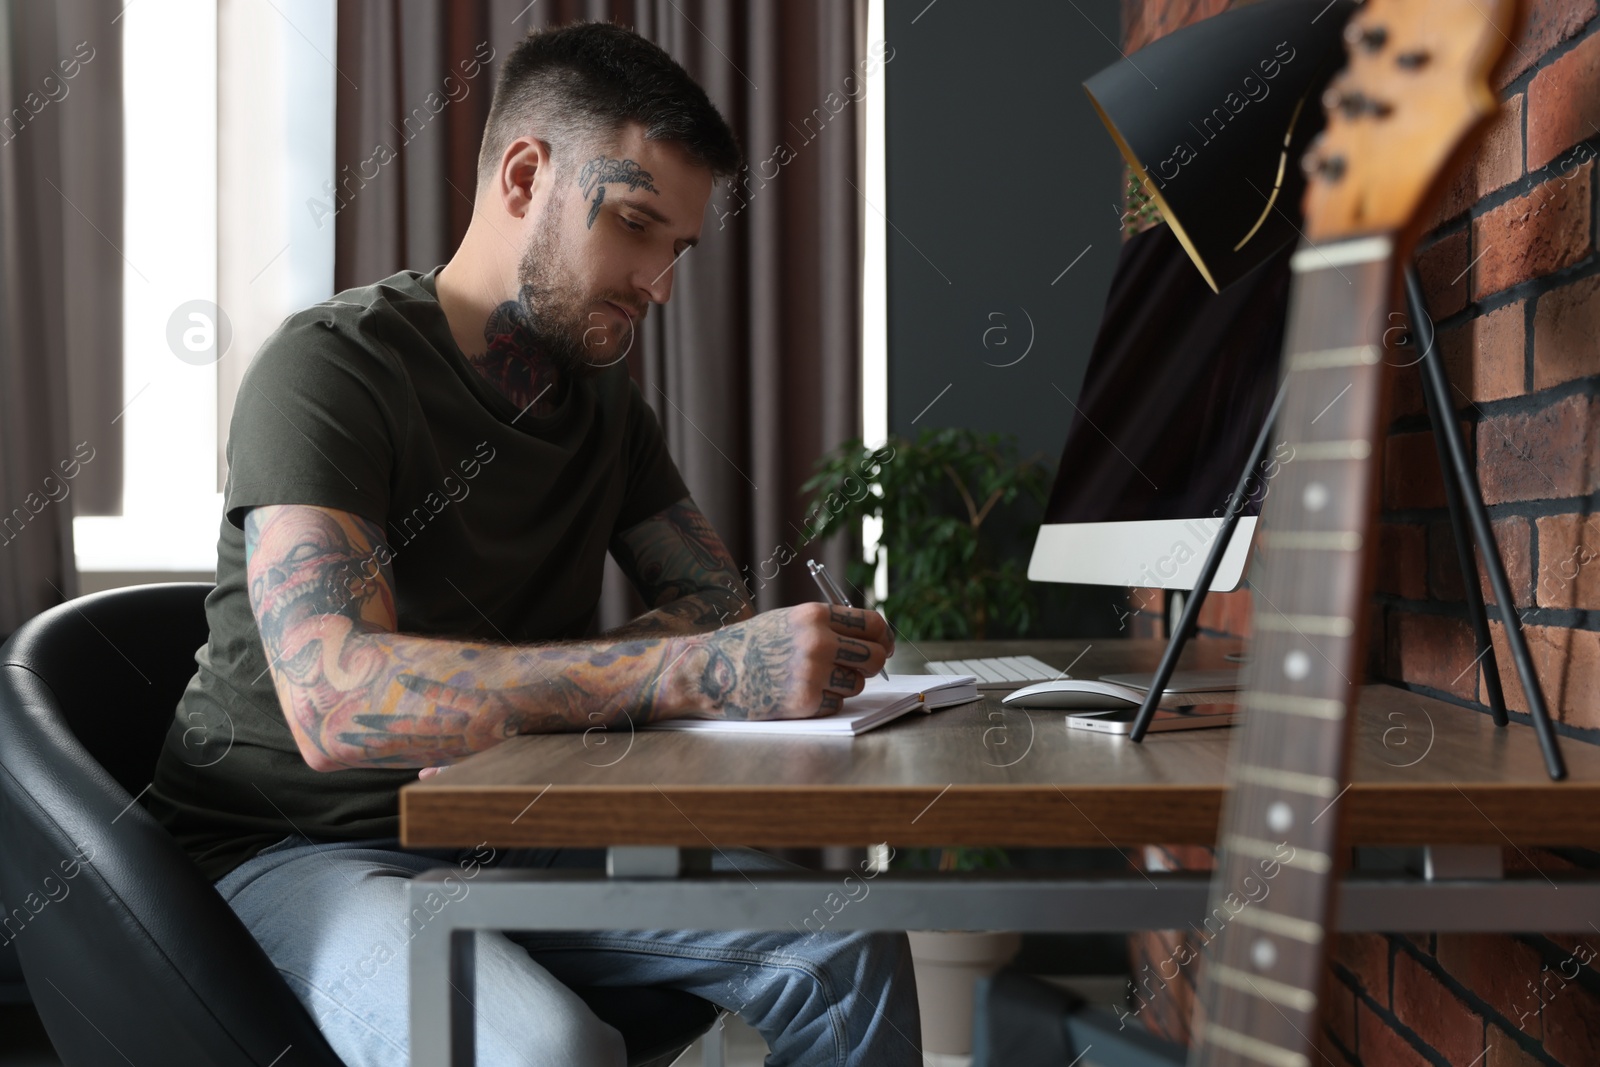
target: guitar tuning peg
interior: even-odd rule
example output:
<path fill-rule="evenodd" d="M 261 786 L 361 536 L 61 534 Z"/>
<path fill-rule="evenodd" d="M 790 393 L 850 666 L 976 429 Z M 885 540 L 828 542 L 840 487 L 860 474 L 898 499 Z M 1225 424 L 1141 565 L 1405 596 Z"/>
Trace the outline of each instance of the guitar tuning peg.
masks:
<path fill-rule="evenodd" d="M 1354 118 L 1364 110 L 1364 98 L 1359 91 L 1344 90 L 1336 88 L 1330 88 L 1323 93 L 1322 102 L 1323 106 L 1327 111 L 1339 110 L 1348 118 Z"/>
<path fill-rule="evenodd" d="M 1305 174 L 1312 178 L 1321 178 L 1330 182 L 1338 182 L 1345 172 L 1346 166 L 1344 158 L 1339 155 L 1321 156 L 1314 152 L 1303 157 L 1301 165 Z"/>
<path fill-rule="evenodd" d="M 1367 96 L 1359 91 L 1331 87 L 1323 93 L 1322 102 L 1325 109 L 1341 111 L 1346 118 L 1353 119 L 1363 115 L 1386 116 L 1393 110 L 1390 104 Z"/>
<path fill-rule="evenodd" d="M 1346 42 L 1353 46 L 1359 47 L 1370 54 L 1381 49 L 1387 40 L 1387 29 L 1380 25 L 1364 26 L 1353 22 L 1346 25 L 1344 35 Z"/>

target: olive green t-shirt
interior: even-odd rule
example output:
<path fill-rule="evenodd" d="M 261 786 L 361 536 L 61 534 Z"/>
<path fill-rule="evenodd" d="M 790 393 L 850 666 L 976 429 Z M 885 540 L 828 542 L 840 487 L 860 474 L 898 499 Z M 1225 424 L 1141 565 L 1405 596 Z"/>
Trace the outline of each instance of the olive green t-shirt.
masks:
<path fill-rule="evenodd" d="M 567 380 L 556 410 L 545 417 L 519 410 L 465 361 L 436 297 L 437 268 L 425 274 L 408 270 L 294 313 L 268 338 L 241 380 L 227 443 L 229 466 L 218 547 L 217 585 L 205 601 L 210 633 L 167 734 L 146 805 L 211 879 L 218 879 L 267 845 L 296 833 L 326 841 L 398 836 L 397 789 L 418 777 L 415 769 L 312 770 L 299 752 L 276 695 L 246 588 L 243 515 L 253 505 L 306 504 L 350 511 L 383 527 L 391 552 L 399 633 L 511 642 L 584 637 L 595 634 L 604 561 L 611 537 L 689 495 L 651 409 L 621 362 L 590 378 Z M 333 564 L 320 565 L 313 545 L 298 579 L 336 581 Z"/>

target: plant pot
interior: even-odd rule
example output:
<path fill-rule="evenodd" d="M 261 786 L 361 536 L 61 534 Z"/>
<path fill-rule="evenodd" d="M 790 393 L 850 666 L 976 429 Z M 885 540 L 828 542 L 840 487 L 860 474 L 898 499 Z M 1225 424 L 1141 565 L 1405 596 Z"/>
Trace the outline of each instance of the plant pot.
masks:
<path fill-rule="evenodd" d="M 966 1055 L 971 1054 L 975 987 L 979 978 L 995 973 L 1015 956 L 1021 946 L 1019 932 L 986 931 L 908 931 L 918 993 L 924 1052 L 946 1055 Z"/>

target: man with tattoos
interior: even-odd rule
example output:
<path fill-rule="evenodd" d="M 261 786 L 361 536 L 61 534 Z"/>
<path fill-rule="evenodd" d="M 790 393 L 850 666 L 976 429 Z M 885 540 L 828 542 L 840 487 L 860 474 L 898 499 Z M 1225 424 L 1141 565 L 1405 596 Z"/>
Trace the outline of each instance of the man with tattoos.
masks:
<path fill-rule="evenodd" d="M 473 220 L 455 256 L 427 273 L 407 270 L 291 315 L 265 343 L 243 378 L 232 422 L 216 590 L 207 599 L 209 630 L 144 802 L 217 885 L 350 1067 L 405 1062 L 408 1046 L 406 949 L 427 916 L 408 911 L 406 880 L 439 866 L 588 865 L 598 856 L 562 850 L 405 851 L 398 847 L 397 789 L 519 733 L 636 727 L 666 717 L 784 718 L 832 714 L 882 666 L 894 643 L 879 613 L 813 603 L 758 613 L 740 595 L 738 567 L 689 494 L 625 361 L 640 320 L 670 297 L 675 265 L 697 242 L 714 182 L 739 168 L 738 143 L 703 91 L 660 49 L 616 25 L 579 24 L 530 35 L 504 58 L 481 145 Z M 766 1036 L 773 1064 L 920 1065 L 915 990 L 903 935 L 602 931 L 584 934 L 478 933 L 480 1064 L 623 1065 L 622 1040 L 570 991 L 570 985 L 675 985 L 738 1012 Z M 607 549 L 652 609 L 616 631 L 597 633 L 598 596 Z M 778 866 L 774 858 L 734 849 L 717 861 L 728 869 Z"/>

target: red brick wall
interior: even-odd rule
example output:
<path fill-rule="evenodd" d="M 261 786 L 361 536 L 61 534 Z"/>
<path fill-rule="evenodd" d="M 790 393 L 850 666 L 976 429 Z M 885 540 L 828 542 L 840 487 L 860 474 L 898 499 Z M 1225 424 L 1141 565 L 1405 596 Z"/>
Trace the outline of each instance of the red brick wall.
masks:
<path fill-rule="evenodd" d="M 1600 392 L 1600 259 L 1596 247 L 1596 157 L 1600 155 L 1600 13 L 1595 0 L 1525 0 L 1525 23 L 1494 80 L 1503 103 L 1487 140 L 1455 177 L 1419 246 L 1418 265 L 1465 433 L 1548 703 L 1567 744 L 1600 742 Z M 1337 940 L 1325 987 L 1321 1062 L 1364 1066 L 1600 1066 L 1599 932 L 1586 937 L 1522 935 L 1343 935 Z M 1381 679 L 1487 712 L 1432 440 L 1414 367 L 1394 370 L 1389 432 L 1384 451 L 1380 557 L 1372 619 L 1372 673 Z M 1131 53 L 1161 35 L 1226 8 L 1223 0 L 1124 0 L 1124 48 Z M 1140 1018 L 1162 1032 L 1183 1038 L 1195 967 L 1144 1000 Z M 1200 622 L 1204 633 L 1249 635 L 1249 592 L 1210 596 Z M 1595 866 L 1593 854 L 1507 851 L 1508 868 Z M 1494 624 L 1496 651 L 1512 716 L 1526 723 L 1526 703 L 1498 622 Z M 1170 957 L 1175 933 L 1135 941 L 1133 972 Z M 1151 857 L 1159 866 L 1206 866 L 1204 850 L 1166 850 Z M 1133 606 L 1146 605 L 1139 630 L 1150 633 L 1160 594 L 1135 590 Z"/>
<path fill-rule="evenodd" d="M 1600 146 L 1600 45 L 1594 0 L 1533 3 L 1525 31 L 1497 76 L 1503 105 L 1485 144 L 1449 189 L 1420 248 L 1419 267 L 1463 421 L 1471 434 L 1479 477 L 1547 700 L 1568 733 L 1600 741 L 1600 558 L 1600 517 L 1592 517 L 1600 481 L 1600 262 L 1595 252 L 1595 157 Z M 1396 376 L 1392 430 L 1385 458 L 1385 540 L 1409 563 L 1388 567 L 1379 586 L 1386 617 L 1385 676 L 1478 705 L 1486 698 L 1461 603 L 1462 589 L 1414 376 Z M 1527 710 L 1499 624 L 1495 625 L 1496 652 L 1512 710 Z"/>

